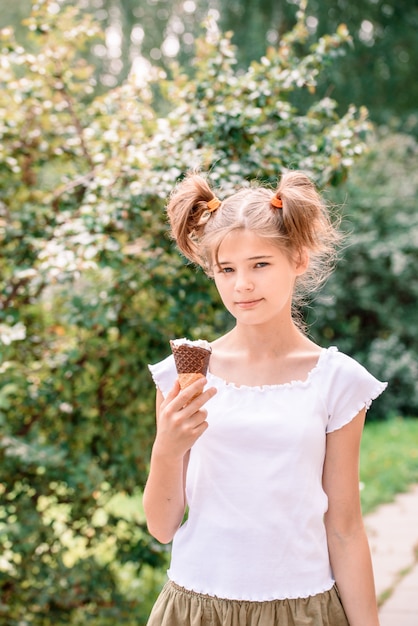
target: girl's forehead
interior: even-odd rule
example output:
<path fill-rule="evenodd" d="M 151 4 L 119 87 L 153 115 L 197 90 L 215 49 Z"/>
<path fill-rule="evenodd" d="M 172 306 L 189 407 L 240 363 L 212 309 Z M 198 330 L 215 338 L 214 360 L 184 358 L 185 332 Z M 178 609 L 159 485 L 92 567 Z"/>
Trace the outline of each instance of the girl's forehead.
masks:
<path fill-rule="evenodd" d="M 219 262 L 231 260 L 225 257 L 249 258 L 261 255 L 273 255 L 280 254 L 281 250 L 268 239 L 259 235 L 252 231 L 247 229 L 237 229 L 228 233 L 222 240 L 217 250 L 217 256 Z"/>

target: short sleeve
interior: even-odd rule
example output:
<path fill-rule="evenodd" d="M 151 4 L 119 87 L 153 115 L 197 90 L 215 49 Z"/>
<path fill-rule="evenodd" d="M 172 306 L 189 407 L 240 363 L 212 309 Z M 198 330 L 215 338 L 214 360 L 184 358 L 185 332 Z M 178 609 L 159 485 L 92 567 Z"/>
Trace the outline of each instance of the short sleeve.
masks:
<path fill-rule="evenodd" d="M 164 360 L 152 365 L 148 365 L 151 374 L 155 384 L 164 396 L 164 398 L 173 386 L 177 378 L 177 373 L 173 355 L 171 354 Z"/>
<path fill-rule="evenodd" d="M 380 382 L 365 368 L 354 359 L 340 352 L 335 348 L 331 348 L 329 354 L 329 362 L 326 368 L 326 380 L 325 387 L 327 396 L 326 400 L 328 416 L 327 434 L 339 429 L 347 424 L 364 408 L 368 409 L 372 403 L 387 387 L 387 383 Z"/>

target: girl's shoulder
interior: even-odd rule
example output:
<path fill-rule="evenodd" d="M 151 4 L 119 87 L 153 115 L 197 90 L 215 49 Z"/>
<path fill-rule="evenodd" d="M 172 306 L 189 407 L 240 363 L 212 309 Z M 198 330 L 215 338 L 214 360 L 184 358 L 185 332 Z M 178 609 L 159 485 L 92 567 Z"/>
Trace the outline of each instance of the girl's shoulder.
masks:
<path fill-rule="evenodd" d="M 331 432 L 342 427 L 352 420 L 363 408 L 369 409 L 372 403 L 387 387 L 387 383 L 380 381 L 355 359 L 339 351 L 337 347 L 333 346 L 324 350 L 321 360 L 321 366 L 318 370 L 321 394 L 326 405 L 329 419 L 327 432 Z"/>
<path fill-rule="evenodd" d="M 345 353 L 340 351 L 335 345 L 322 349 L 320 360 L 321 364 L 321 372 L 323 376 L 329 378 L 333 385 L 347 384 L 350 386 L 354 383 L 364 380 L 376 380 L 370 372 L 359 361 Z"/>

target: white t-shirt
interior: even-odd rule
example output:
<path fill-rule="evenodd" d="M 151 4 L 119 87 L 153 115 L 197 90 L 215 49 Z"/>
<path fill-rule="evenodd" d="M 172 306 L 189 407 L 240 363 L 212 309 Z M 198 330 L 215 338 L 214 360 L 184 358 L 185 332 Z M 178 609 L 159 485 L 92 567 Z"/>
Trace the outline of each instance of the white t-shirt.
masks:
<path fill-rule="evenodd" d="M 192 447 L 186 482 L 186 492 L 189 509 L 188 519 L 178 530 L 173 540 L 169 578 L 179 585 L 193 591 L 223 598 L 254 601 L 306 597 L 329 590 L 334 582 L 329 560 L 323 517 L 327 509 L 327 497 L 321 485 L 327 433 L 343 427 L 386 388 L 386 384 L 380 382 L 356 361 L 332 347 L 322 350 L 317 364 L 305 380 L 279 385 L 255 386 L 237 386 L 207 372 L 208 383 L 219 391 L 206 405 L 208 428 Z M 171 355 L 150 368 L 154 381 L 164 395 L 170 390 L 177 376 L 173 357 Z"/>

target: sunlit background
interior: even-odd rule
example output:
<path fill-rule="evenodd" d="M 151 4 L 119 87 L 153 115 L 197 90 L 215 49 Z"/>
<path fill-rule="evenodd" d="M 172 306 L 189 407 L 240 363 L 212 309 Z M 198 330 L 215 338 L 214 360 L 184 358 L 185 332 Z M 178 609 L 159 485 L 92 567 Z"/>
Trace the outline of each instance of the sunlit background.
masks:
<path fill-rule="evenodd" d="M 276 45 L 282 35 L 294 25 L 296 12 L 303 0 L 183 0 L 77 0 L 68 3 L 92 14 L 104 33 L 103 40 L 85 54 L 96 66 L 97 90 L 112 88 L 119 84 L 131 73 L 141 85 L 152 74 L 154 66 L 169 73 L 171 64 L 177 61 L 186 66 L 192 59 L 196 37 L 202 33 L 203 25 L 234 32 L 233 41 L 238 47 L 238 64 L 243 67 L 264 54 L 266 47 Z M 336 99 L 343 110 L 352 102 L 368 106 L 372 118 L 379 123 L 396 120 L 403 130 L 410 131 L 416 127 L 415 104 L 418 100 L 418 85 L 414 70 L 418 59 L 418 6 L 408 0 L 309 0 L 307 26 L 313 38 L 334 30 L 342 23 L 346 23 L 353 38 L 352 50 L 335 64 L 322 85 L 322 90 Z M 0 28 L 12 24 L 22 36 L 24 31 L 18 25 L 30 12 L 31 0 L 16 0 L 2 3 L 0 18 Z M 68 0 L 59 0 L 51 4 L 50 11 L 57 11 Z"/>

